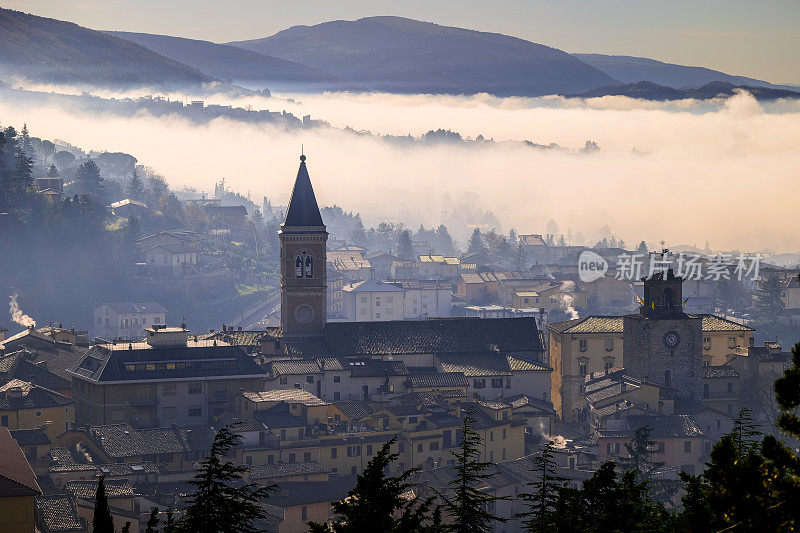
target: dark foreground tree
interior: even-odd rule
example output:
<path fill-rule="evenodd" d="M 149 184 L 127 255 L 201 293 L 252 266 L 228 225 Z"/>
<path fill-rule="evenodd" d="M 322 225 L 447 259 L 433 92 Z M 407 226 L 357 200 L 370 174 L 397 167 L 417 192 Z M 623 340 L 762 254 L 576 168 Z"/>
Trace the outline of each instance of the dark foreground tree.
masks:
<path fill-rule="evenodd" d="M 684 508 L 681 517 L 684 528 L 689 531 L 790 531 L 791 514 L 797 510 L 787 507 L 780 487 L 786 474 L 773 462 L 767 459 L 762 452 L 761 436 L 748 411 L 743 408 L 736 420 L 732 432 L 724 436 L 713 446 L 706 470 L 698 476 L 682 475 L 687 491 L 683 499 Z"/>
<path fill-rule="evenodd" d="M 403 230 L 398 234 L 398 238 L 396 246 L 397 254 L 401 259 L 408 260 L 413 259 L 414 255 L 414 251 L 413 244 L 410 232 L 407 230 Z"/>
<path fill-rule="evenodd" d="M 452 453 L 455 459 L 455 476 L 449 485 L 449 495 L 439 494 L 444 502 L 444 508 L 451 522 L 446 530 L 455 533 L 479 533 L 492 530 L 493 522 L 506 522 L 507 520 L 494 514 L 493 509 L 496 502 L 506 499 L 484 491 L 482 485 L 496 474 L 490 470 L 496 466 L 490 462 L 481 461 L 482 438 L 474 428 L 476 420 L 471 410 L 467 409 L 464 413 L 462 424 L 463 437 L 459 447 Z"/>
<path fill-rule="evenodd" d="M 418 469 L 410 469 L 396 477 L 387 477 L 386 473 L 390 465 L 398 459 L 399 455 L 391 452 L 391 446 L 395 443 L 396 438 L 384 444 L 374 458 L 370 460 L 362 474 L 357 477 L 356 484 L 345 499 L 332 503 L 335 518 L 329 523 L 309 523 L 311 533 L 359 533 L 363 531 L 379 531 L 389 533 L 434 531 L 428 513 L 431 504 L 430 500 L 422 501 L 407 497 L 413 486 L 408 480 Z"/>
<path fill-rule="evenodd" d="M 554 448 L 551 440 L 544 448 L 541 455 L 534 458 L 532 471 L 536 477 L 536 481 L 526 485 L 532 488 L 532 492 L 520 495 L 528 506 L 527 511 L 520 514 L 526 531 L 532 533 L 549 533 L 555 527 L 555 508 L 558 501 L 559 491 L 568 484 L 568 479 L 557 475 L 557 465 L 554 458 Z"/>
<path fill-rule="evenodd" d="M 105 489 L 104 476 L 100 474 L 96 491 L 94 513 L 92 523 L 93 531 L 97 533 L 114 533 L 114 525 Z"/>
<path fill-rule="evenodd" d="M 568 487 L 561 489 L 556 507 L 556 530 L 563 533 L 578 531 L 589 533 L 622 532 L 630 533 L 662 531 L 669 531 L 670 517 L 661 505 L 650 500 L 647 493 L 647 484 L 636 480 L 636 472 L 631 470 L 623 473 L 621 479 L 617 473 L 617 465 L 613 462 L 605 462 L 595 473 L 592 478 L 586 480 L 581 488 Z"/>
<path fill-rule="evenodd" d="M 189 498 L 185 512 L 178 525 L 180 531 L 190 532 L 227 533 L 255 532 L 253 521 L 267 516 L 260 503 L 268 496 L 272 487 L 266 487 L 255 484 L 246 484 L 242 482 L 243 476 L 249 469 L 224 459 L 231 449 L 238 444 L 240 436 L 234 433 L 231 426 L 224 426 L 216 433 L 209 456 L 201 462 L 194 479 L 188 482 L 195 487 L 195 491 Z"/>
<path fill-rule="evenodd" d="M 159 511 L 157 507 L 153 507 L 149 516 L 148 520 L 146 524 L 146 533 L 158 533 L 158 525 L 160 521 L 158 515 Z"/>

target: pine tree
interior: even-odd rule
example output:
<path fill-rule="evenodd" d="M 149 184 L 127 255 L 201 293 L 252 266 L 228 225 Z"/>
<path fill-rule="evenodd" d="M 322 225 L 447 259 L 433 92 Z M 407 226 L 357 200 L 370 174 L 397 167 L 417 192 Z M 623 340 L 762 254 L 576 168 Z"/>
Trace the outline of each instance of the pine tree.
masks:
<path fill-rule="evenodd" d="M 162 533 L 178 533 L 178 524 L 174 517 L 174 511 L 171 506 L 167 508 L 166 514 L 166 518 L 163 529 L 162 528 Z"/>
<path fill-rule="evenodd" d="M 391 447 L 396 441 L 396 437 L 384 444 L 379 452 L 370 460 L 362 474 L 358 476 L 355 487 L 349 491 L 346 499 L 332 503 L 334 518 L 329 524 L 309 523 L 311 533 L 321 533 L 331 531 L 335 533 L 359 533 L 363 531 L 379 531 L 389 533 L 423 531 L 427 525 L 430 502 L 407 501 L 403 495 L 414 486 L 407 480 L 416 473 L 417 469 L 408 470 L 396 477 L 386 477 L 387 468 L 398 459 L 399 453 L 391 453 Z"/>
<path fill-rule="evenodd" d="M 489 470 L 494 467 L 493 463 L 480 460 L 481 455 L 482 439 L 474 428 L 475 419 L 470 407 L 465 411 L 462 422 L 462 439 L 458 449 L 452 452 L 455 460 L 455 476 L 448 486 L 453 496 L 440 495 L 444 502 L 444 507 L 451 520 L 447 530 L 454 533 L 478 533 L 490 531 L 495 521 L 503 523 L 507 520 L 495 515 L 490 508 L 498 501 L 506 499 L 483 491 L 481 485 L 496 474 Z"/>
<path fill-rule="evenodd" d="M 367 242 L 366 232 L 361 218 L 357 213 L 353 221 L 353 226 L 349 236 L 352 243 L 361 246 L 365 246 Z"/>
<path fill-rule="evenodd" d="M 668 479 L 662 476 L 663 470 L 666 463 L 652 460 L 653 453 L 652 448 L 658 443 L 650 438 L 652 428 L 646 425 L 637 428 L 631 441 L 624 444 L 629 456 L 619 459 L 620 466 L 625 471 L 634 471 L 636 478 L 636 482 L 645 483 L 650 498 L 663 504 L 668 504 L 681 487 L 681 483 L 676 480 Z"/>
<path fill-rule="evenodd" d="M 680 475 L 687 487 L 687 492 L 683 499 L 684 509 L 680 516 L 685 528 L 691 531 L 718 531 L 722 530 L 739 531 L 792 531 L 791 525 L 796 519 L 792 517 L 797 508 L 788 502 L 798 503 L 796 484 L 793 493 L 785 490 L 786 471 L 781 465 L 770 460 L 762 453 L 761 436 L 748 411 L 742 410 L 736 420 L 732 432 L 723 436 L 713 447 L 707 467 L 699 476 Z"/>
<path fill-rule="evenodd" d="M 488 250 L 484 242 L 483 236 L 481 234 L 479 229 L 475 228 L 469 240 L 467 253 L 470 255 L 474 255 L 478 257 L 479 262 L 485 262 L 488 255 Z"/>
<path fill-rule="evenodd" d="M 397 250 L 397 255 L 402 259 L 411 259 L 415 256 L 414 251 L 413 244 L 409 230 L 403 230 L 399 233 L 396 246 Z"/>
<path fill-rule="evenodd" d="M 148 520 L 146 524 L 146 533 L 157 533 L 158 531 L 157 527 L 160 521 L 158 515 L 159 511 L 157 507 L 153 507 L 149 516 Z"/>
<path fill-rule="evenodd" d="M 144 184 L 139 176 L 138 171 L 135 166 L 134 166 L 128 185 L 127 189 L 128 197 L 135 200 L 142 200 L 144 193 Z"/>
<path fill-rule="evenodd" d="M 121 533 L 130 533 L 131 522 L 127 520 L 121 531 Z"/>
<path fill-rule="evenodd" d="M 265 487 L 255 484 L 242 484 L 243 475 L 250 469 L 225 460 L 231 449 L 238 444 L 241 437 L 233 432 L 232 426 L 223 426 L 216 434 L 208 457 L 201 461 L 195 477 L 188 483 L 195 487 L 195 491 L 189 498 L 185 513 L 179 522 L 180 531 L 190 532 L 201 531 L 212 533 L 224 533 L 255 532 L 253 521 L 266 515 L 260 504 L 268 495 L 272 487 Z"/>
<path fill-rule="evenodd" d="M 444 224 L 440 224 L 436 230 L 436 234 L 438 245 L 438 249 L 441 253 L 451 255 L 457 252 L 454 242 L 447 228 Z"/>
<path fill-rule="evenodd" d="M 57 168 L 54 164 L 51 164 L 48 170 L 47 176 L 50 177 L 57 177 L 59 176 L 59 172 Z"/>
<path fill-rule="evenodd" d="M 94 513 L 92 523 L 93 531 L 97 533 L 114 533 L 114 525 L 105 489 L 104 475 L 100 475 L 98 479 L 98 483 L 96 491 Z"/>
<path fill-rule="evenodd" d="M 645 241 L 642 240 L 639 244 L 637 248 L 637 253 L 646 255 L 648 252 L 648 248 L 645 242 Z"/>
<path fill-rule="evenodd" d="M 537 480 L 527 485 L 533 488 L 533 492 L 519 495 L 528 505 L 527 512 L 519 514 L 528 533 L 549 533 L 555 526 L 555 508 L 558 501 L 559 491 L 566 486 L 568 482 L 567 478 L 556 475 L 557 465 L 554 459 L 554 449 L 552 441 L 546 445 L 541 454 L 533 459 L 533 471 Z"/>
<path fill-rule="evenodd" d="M 76 174 L 76 181 L 79 195 L 88 195 L 100 201 L 104 198 L 104 187 L 103 180 L 98 167 L 94 161 L 90 159 L 78 167 Z"/>

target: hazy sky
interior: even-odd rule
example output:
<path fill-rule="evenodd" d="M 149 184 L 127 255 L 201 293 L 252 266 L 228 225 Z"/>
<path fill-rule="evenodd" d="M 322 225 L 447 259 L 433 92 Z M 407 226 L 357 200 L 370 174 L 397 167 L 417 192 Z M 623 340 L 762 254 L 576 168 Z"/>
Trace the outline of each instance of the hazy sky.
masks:
<path fill-rule="evenodd" d="M 302 2 L 262 0 L 12 0 L 2 3 L 5 7 L 70 21 L 96 29 L 111 29 L 175 35 L 221 42 L 263 37 L 294 25 L 311 25 L 334 19 L 350 19 L 378 15 L 397 15 L 444 24 L 513 35 L 573 52 L 592 52 L 643 56 L 671 62 L 715 68 L 733 74 L 746 75 L 779 83 L 800 83 L 800 0 L 509 0 L 407 0 L 400 2 L 353 0 L 306 0 Z"/>

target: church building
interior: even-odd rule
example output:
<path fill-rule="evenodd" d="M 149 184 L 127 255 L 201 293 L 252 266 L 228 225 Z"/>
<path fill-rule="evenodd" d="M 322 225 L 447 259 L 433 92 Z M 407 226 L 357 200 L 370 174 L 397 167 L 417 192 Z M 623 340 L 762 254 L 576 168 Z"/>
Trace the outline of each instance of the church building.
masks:
<path fill-rule="evenodd" d="M 364 357 L 403 360 L 407 366 L 433 367 L 434 357 L 445 354 L 458 354 L 465 357 L 511 355 L 541 365 L 544 359 L 543 343 L 534 318 L 483 319 L 467 318 L 432 319 L 415 321 L 349 322 L 326 322 L 327 299 L 326 280 L 326 244 L 328 234 L 320 212 L 303 154 L 300 158 L 300 164 L 284 222 L 280 229 L 281 293 L 281 327 L 269 329 L 259 340 L 259 351 L 263 354 L 299 356 L 303 358 L 326 357 Z"/>

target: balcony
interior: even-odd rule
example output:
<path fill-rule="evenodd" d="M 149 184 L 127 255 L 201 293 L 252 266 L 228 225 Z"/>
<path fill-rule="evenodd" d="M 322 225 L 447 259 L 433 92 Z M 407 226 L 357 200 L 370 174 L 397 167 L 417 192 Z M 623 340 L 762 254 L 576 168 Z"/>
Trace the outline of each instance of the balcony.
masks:
<path fill-rule="evenodd" d="M 135 396 L 130 399 L 130 405 L 140 407 L 147 406 L 154 406 L 158 403 L 156 395 L 143 395 L 139 396 Z"/>

